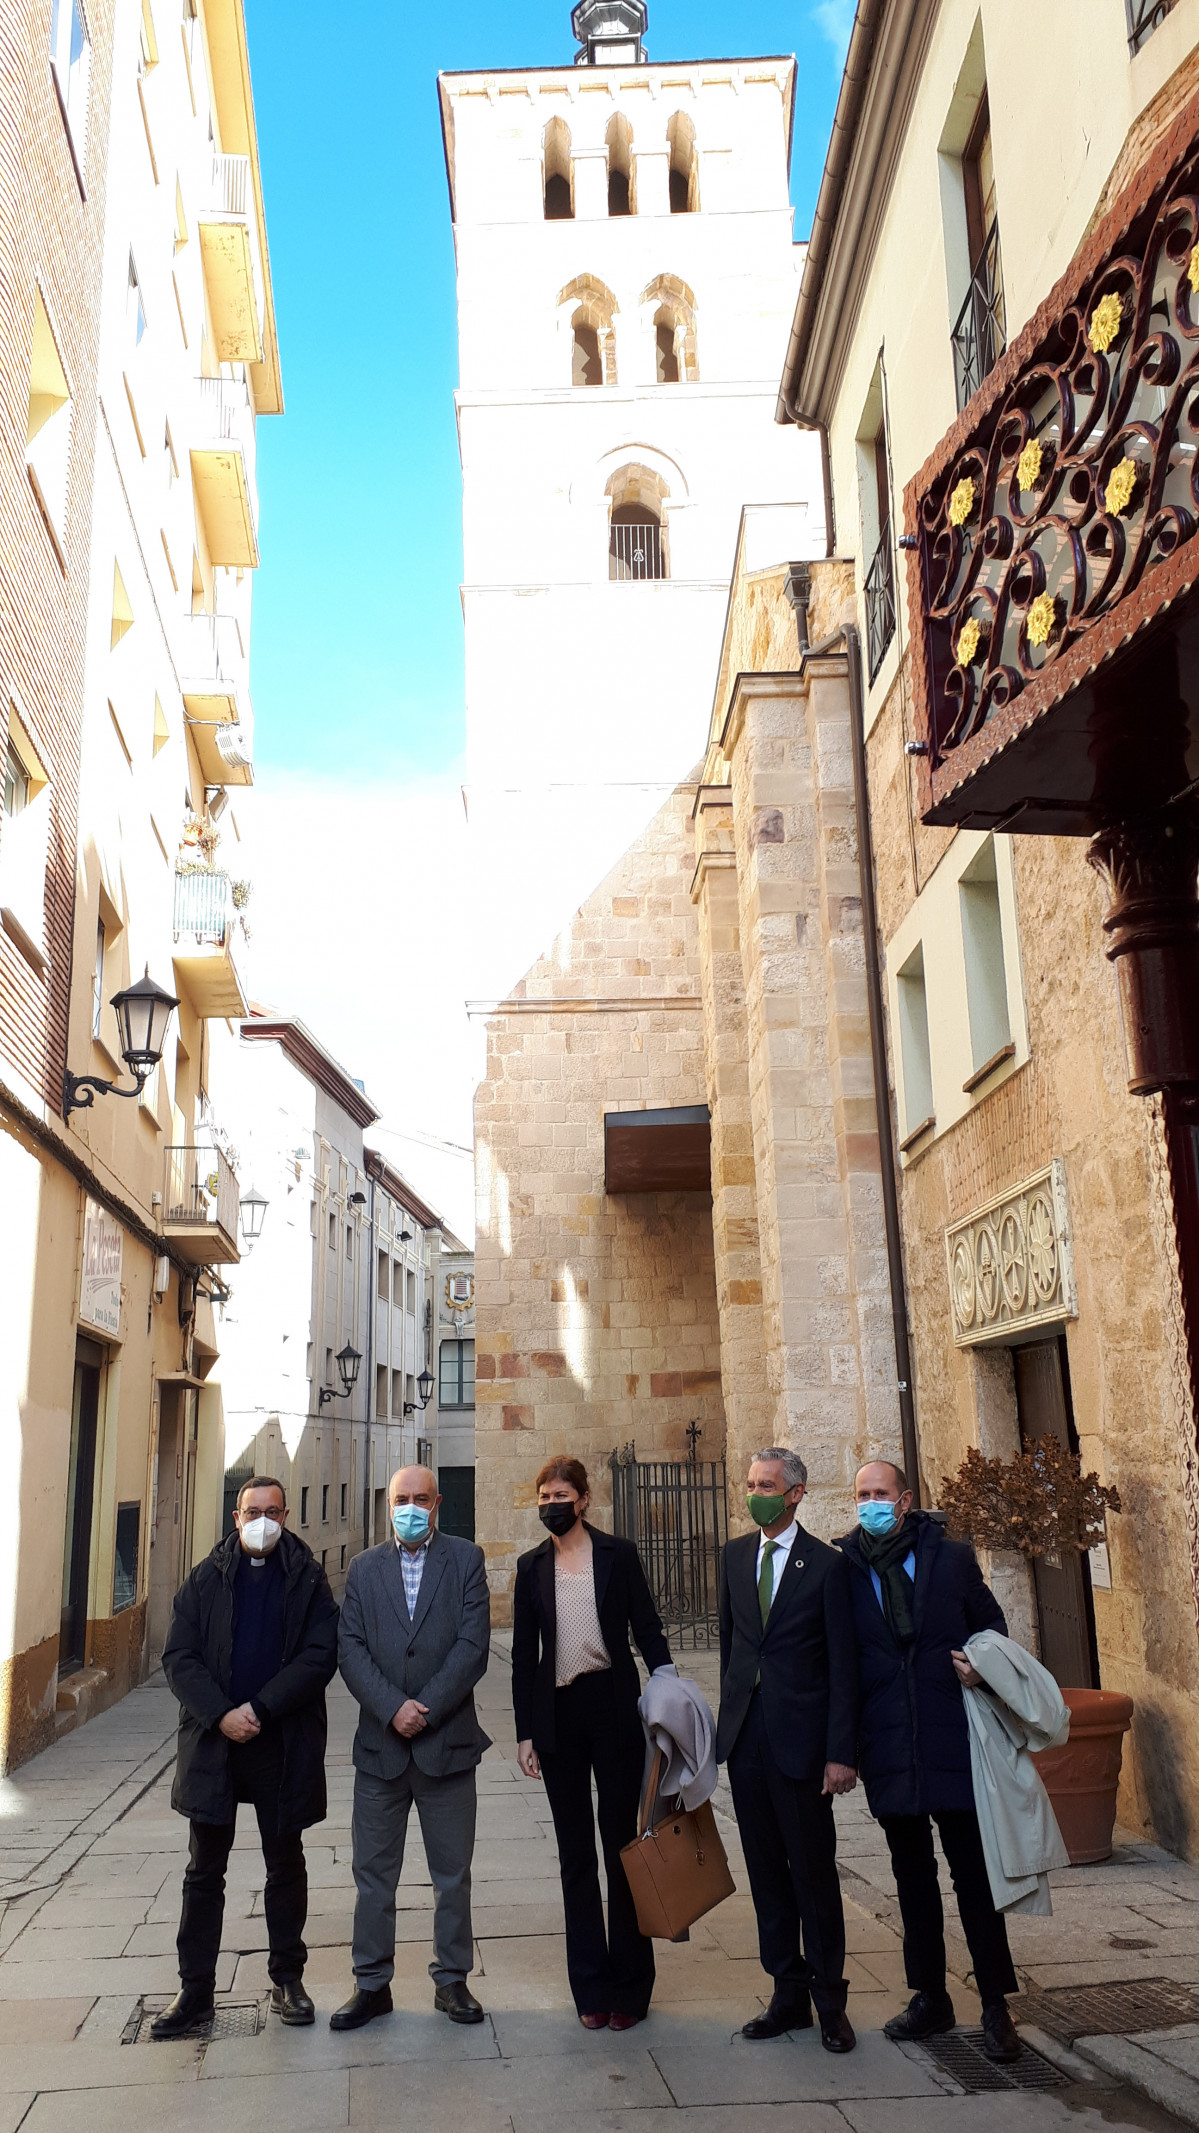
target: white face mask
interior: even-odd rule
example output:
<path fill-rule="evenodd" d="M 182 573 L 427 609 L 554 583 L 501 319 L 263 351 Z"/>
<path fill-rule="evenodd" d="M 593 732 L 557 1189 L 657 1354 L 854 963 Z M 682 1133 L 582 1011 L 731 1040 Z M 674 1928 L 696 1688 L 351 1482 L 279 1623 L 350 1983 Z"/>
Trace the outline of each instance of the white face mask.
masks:
<path fill-rule="evenodd" d="M 240 1533 L 242 1545 L 252 1554 L 265 1556 L 275 1548 L 281 1536 L 282 1525 L 274 1519 L 263 1515 L 258 1515 L 242 1523 Z"/>

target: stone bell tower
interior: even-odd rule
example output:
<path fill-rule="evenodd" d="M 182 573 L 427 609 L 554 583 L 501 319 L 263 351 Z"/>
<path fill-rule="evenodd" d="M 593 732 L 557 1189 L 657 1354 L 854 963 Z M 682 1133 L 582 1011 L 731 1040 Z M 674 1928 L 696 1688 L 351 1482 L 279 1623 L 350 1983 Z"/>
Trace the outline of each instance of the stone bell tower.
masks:
<path fill-rule="evenodd" d="M 570 17 L 580 51 L 560 67 L 442 74 L 439 87 L 457 258 L 460 378 L 456 401 L 463 479 L 468 814 L 475 858 L 471 961 L 463 976 L 474 999 L 502 999 L 703 753 L 742 505 L 780 507 L 775 553 L 823 554 L 822 485 L 817 440 L 773 419 L 803 253 L 794 243 L 788 188 L 796 70 L 791 57 L 660 63 L 645 53 L 645 0 L 579 0 Z"/>

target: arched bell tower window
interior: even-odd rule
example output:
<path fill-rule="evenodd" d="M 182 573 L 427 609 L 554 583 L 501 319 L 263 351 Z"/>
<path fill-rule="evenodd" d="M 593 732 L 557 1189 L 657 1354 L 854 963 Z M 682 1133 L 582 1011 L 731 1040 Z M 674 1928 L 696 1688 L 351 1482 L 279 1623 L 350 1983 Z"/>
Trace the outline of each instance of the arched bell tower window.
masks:
<path fill-rule="evenodd" d="M 627 216 L 633 212 L 631 189 L 632 159 L 632 130 L 626 118 L 618 112 L 609 122 L 606 133 L 606 142 L 608 154 L 608 213 L 610 217 Z"/>
<path fill-rule="evenodd" d="M 581 307 L 572 318 L 572 386 L 596 386 L 603 384 L 603 365 L 597 329 L 587 321 Z"/>
<path fill-rule="evenodd" d="M 609 580 L 621 582 L 638 582 L 669 577 L 668 552 L 664 505 L 669 490 L 659 476 L 641 464 L 630 464 L 620 469 L 606 486 L 611 502 L 609 525 Z"/>
<path fill-rule="evenodd" d="M 617 382 L 615 340 L 613 321 L 618 308 L 614 294 L 598 278 L 585 274 L 577 278 L 560 292 L 557 302 L 559 316 L 565 328 L 564 313 L 568 305 L 571 346 L 571 383 L 574 387 L 613 385 Z"/>
<path fill-rule="evenodd" d="M 695 297 L 689 286 L 677 275 L 660 275 L 642 293 L 643 318 L 649 312 L 654 340 L 654 378 L 658 384 L 697 382 L 699 377 L 697 346 Z"/>
<path fill-rule="evenodd" d="M 571 139 L 569 129 L 561 117 L 556 115 L 548 122 L 543 136 L 544 178 L 544 219 L 572 219 L 574 215 Z"/>
<path fill-rule="evenodd" d="M 685 113 L 677 112 L 672 115 L 667 129 L 670 149 L 669 184 L 670 209 L 672 213 L 695 212 L 699 207 L 694 125 Z"/>

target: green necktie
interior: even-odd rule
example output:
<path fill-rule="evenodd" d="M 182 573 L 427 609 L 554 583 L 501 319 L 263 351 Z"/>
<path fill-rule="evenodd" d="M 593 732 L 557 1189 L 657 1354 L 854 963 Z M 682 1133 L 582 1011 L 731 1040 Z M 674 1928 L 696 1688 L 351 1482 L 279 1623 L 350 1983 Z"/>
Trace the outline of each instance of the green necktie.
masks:
<path fill-rule="evenodd" d="M 774 1583 L 773 1570 L 773 1557 L 779 1544 L 771 1538 L 765 1538 L 763 1556 L 758 1581 L 758 1598 L 762 1627 L 765 1628 L 772 1603 Z"/>

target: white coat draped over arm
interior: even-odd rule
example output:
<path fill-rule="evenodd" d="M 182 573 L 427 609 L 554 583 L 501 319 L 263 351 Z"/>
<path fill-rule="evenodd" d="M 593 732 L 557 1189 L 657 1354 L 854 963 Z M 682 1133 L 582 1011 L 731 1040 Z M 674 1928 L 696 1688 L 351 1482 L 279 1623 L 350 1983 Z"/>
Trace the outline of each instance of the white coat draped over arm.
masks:
<path fill-rule="evenodd" d="M 1032 1754 L 1064 1743 L 1069 1731 L 1069 1712 L 1054 1677 L 1026 1650 L 996 1630 L 983 1630 L 971 1637 L 963 1649 L 984 1684 L 963 1690 L 970 1735 L 973 1788 L 991 1892 L 997 1911 L 1043 1916 L 1053 1914 L 1047 1876 L 1051 1869 L 1069 1865 L 1069 1857 Z"/>
<path fill-rule="evenodd" d="M 673 1668 L 654 1670 L 638 1705 L 648 1742 L 647 1771 L 655 1749 L 660 1749 L 665 1760 L 658 1799 L 680 1795 L 684 1808 L 691 1811 L 710 1798 L 716 1787 L 715 1726 L 711 1712 L 696 1683 L 677 1675 Z"/>

